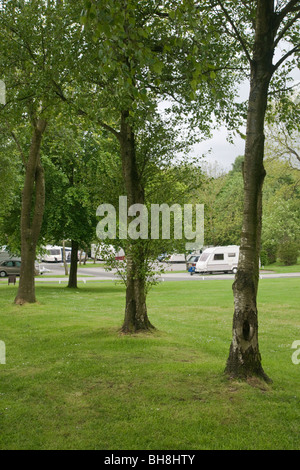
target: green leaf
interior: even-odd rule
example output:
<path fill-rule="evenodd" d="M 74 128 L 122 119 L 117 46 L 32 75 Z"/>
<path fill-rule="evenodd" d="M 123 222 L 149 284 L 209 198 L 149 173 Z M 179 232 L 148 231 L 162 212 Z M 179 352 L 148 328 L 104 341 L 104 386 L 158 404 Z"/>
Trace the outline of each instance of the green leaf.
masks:
<path fill-rule="evenodd" d="M 157 61 L 152 65 L 152 69 L 156 74 L 161 75 L 163 68 L 163 62 Z"/>

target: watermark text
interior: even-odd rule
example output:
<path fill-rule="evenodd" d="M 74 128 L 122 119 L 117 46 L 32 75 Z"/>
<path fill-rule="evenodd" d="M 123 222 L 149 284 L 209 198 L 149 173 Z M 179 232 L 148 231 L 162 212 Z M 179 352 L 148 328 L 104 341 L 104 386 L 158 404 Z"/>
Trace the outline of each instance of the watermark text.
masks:
<path fill-rule="evenodd" d="M 204 243 L 204 204 L 184 204 L 183 207 L 179 204 L 174 204 L 170 206 L 167 204 L 151 204 L 150 208 L 143 204 L 134 204 L 128 207 L 127 196 L 120 196 L 118 210 L 111 204 L 102 204 L 97 208 L 96 215 L 102 217 L 97 226 L 96 232 L 99 239 L 130 239 L 135 240 L 140 239 L 165 240 L 173 238 L 179 240 L 186 239 L 186 250 L 197 250 L 202 248 Z"/>
<path fill-rule="evenodd" d="M 1 341 L 0 339 L 0 364 L 6 364 L 6 347 L 4 341 Z"/>
<path fill-rule="evenodd" d="M 295 340 L 292 345 L 291 348 L 296 350 L 292 355 L 292 360 L 293 364 L 297 365 L 300 364 L 300 340 Z"/>
<path fill-rule="evenodd" d="M 5 105 L 6 103 L 6 88 L 5 84 L 1 79 L 0 82 L 0 104 Z"/>

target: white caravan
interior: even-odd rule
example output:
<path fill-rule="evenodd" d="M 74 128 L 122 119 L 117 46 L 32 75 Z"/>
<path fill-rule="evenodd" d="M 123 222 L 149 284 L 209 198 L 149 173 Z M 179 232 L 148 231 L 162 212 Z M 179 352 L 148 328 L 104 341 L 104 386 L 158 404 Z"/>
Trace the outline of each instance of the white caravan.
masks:
<path fill-rule="evenodd" d="M 167 258 L 168 263 L 185 263 L 186 261 L 186 259 L 185 254 L 177 254 L 175 253 L 170 256 L 168 260 Z"/>
<path fill-rule="evenodd" d="M 48 245 L 45 247 L 46 251 L 42 256 L 42 261 L 47 262 L 62 262 L 62 247 L 60 246 L 56 246 Z"/>
<path fill-rule="evenodd" d="M 239 246 L 235 245 L 230 245 L 228 246 L 221 246 L 208 248 L 203 251 L 200 258 L 197 262 L 195 268 L 195 273 L 204 273 L 225 272 L 236 273 L 238 264 L 239 252 Z"/>

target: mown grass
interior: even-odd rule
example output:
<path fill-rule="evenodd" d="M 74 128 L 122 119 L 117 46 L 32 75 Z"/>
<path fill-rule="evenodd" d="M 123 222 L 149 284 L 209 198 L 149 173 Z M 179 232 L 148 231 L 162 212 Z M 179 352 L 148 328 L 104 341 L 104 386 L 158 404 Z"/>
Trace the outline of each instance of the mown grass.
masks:
<path fill-rule="evenodd" d="M 154 333 L 125 336 L 119 333 L 124 311 L 124 287 L 110 282 L 87 283 L 74 291 L 63 286 L 37 285 L 38 305 L 13 306 L 16 287 L 0 285 L 1 317 L 0 339 L 6 343 L 6 365 L 0 365 L 0 449 L 162 449 L 166 450 L 215 449 L 300 449 L 300 402 L 299 383 L 300 365 L 293 365 L 291 344 L 300 337 L 299 306 L 299 279 L 268 279 L 260 281 L 259 298 L 260 347 L 265 371 L 274 380 L 271 386 L 256 380 L 247 383 L 227 380 L 223 372 L 230 345 L 233 304 L 231 281 L 163 282 L 150 292 L 148 302 L 149 317 L 157 329 Z"/>
<path fill-rule="evenodd" d="M 298 258 L 296 265 L 286 266 L 280 261 L 279 260 L 274 263 L 264 267 L 261 269 L 272 271 L 276 273 L 291 273 L 300 272 L 300 258 Z"/>

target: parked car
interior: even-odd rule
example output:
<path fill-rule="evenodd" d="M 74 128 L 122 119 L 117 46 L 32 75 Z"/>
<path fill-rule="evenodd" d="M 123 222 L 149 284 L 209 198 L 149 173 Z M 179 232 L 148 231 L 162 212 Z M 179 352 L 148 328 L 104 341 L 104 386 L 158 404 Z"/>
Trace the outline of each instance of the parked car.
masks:
<path fill-rule="evenodd" d="M 11 259 L 7 259 L 0 262 L 0 277 L 5 277 L 11 275 L 20 275 L 21 265 L 21 259 L 15 259 L 9 258 Z M 39 275 L 40 273 L 39 265 L 36 262 L 35 267 L 35 275 Z"/>
<path fill-rule="evenodd" d="M 186 263 L 187 271 L 191 273 L 192 275 L 195 271 L 196 263 L 199 261 L 201 254 L 197 255 L 194 255 L 190 256 Z"/>

